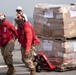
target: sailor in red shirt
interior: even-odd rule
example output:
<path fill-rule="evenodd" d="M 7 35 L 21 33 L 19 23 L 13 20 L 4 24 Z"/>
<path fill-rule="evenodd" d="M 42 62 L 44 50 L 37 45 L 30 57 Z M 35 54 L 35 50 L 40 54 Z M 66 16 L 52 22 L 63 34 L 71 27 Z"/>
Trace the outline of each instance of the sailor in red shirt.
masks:
<path fill-rule="evenodd" d="M 32 61 L 33 57 L 33 54 L 35 50 L 34 45 L 41 43 L 40 42 L 40 41 L 36 36 L 34 30 L 32 26 L 28 21 L 24 21 L 23 17 L 19 14 L 17 14 L 15 21 L 17 23 L 18 29 L 17 28 L 18 35 L 18 39 L 21 44 L 21 50 L 22 56 L 22 60 L 26 65 L 27 63 L 28 68 L 29 67 L 31 72 L 30 75 L 36 75 L 36 72 L 34 64 L 33 63 L 33 59 Z"/>
<path fill-rule="evenodd" d="M 5 63 L 8 67 L 7 75 L 11 75 L 12 74 L 16 71 L 15 70 L 13 66 L 12 52 L 14 50 L 15 36 L 17 36 L 17 32 L 15 28 L 11 23 L 10 21 L 9 23 L 8 19 L 7 21 L 5 15 L 2 13 L 0 13 L 0 43 L 1 53 L 4 59 Z"/>

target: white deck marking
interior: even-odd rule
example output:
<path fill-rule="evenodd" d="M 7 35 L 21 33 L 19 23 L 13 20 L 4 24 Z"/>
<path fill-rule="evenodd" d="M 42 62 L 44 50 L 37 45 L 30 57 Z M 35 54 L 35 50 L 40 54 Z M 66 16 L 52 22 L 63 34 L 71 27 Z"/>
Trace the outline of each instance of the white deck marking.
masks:
<path fill-rule="evenodd" d="M 22 66 L 26 64 L 24 64 L 14 64 L 14 66 Z M 7 65 L 0 65 L 0 68 L 4 68 L 8 66 Z"/>

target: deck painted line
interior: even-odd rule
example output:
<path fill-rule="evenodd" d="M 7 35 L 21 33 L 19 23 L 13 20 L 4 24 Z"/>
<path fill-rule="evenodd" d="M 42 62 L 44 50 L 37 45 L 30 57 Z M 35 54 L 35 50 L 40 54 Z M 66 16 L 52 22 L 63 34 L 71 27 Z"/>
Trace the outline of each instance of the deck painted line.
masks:
<path fill-rule="evenodd" d="M 24 64 L 14 64 L 14 66 L 22 66 L 26 64 Z M 0 68 L 4 68 L 8 66 L 7 65 L 0 65 Z"/>

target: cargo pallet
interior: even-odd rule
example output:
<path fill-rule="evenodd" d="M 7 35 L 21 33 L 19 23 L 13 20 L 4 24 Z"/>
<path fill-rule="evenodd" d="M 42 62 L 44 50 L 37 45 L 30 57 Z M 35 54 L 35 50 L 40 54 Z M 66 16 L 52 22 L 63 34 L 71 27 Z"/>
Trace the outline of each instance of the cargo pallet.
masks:
<path fill-rule="evenodd" d="M 70 64 L 63 66 L 57 66 L 57 69 L 56 67 L 55 71 L 62 72 L 73 70 L 76 70 L 76 65 Z"/>
<path fill-rule="evenodd" d="M 64 41 L 65 42 L 67 40 L 74 40 L 72 39 L 76 40 L 76 37 L 68 37 L 70 38 L 62 37 L 48 37 L 37 35 L 38 38 L 46 39 L 50 39 L 55 40 Z"/>
<path fill-rule="evenodd" d="M 62 65 L 57 66 L 55 65 L 50 61 L 48 59 L 45 55 L 46 54 L 40 53 L 38 53 L 37 59 L 37 63 L 38 63 L 36 67 L 36 72 L 41 72 L 43 70 L 48 70 L 52 71 L 63 72 L 71 70 L 76 70 L 76 65 L 72 64 Z"/>
<path fill-rule="evenodd" d="M 51 37 L 55 40 L 64 41 L 65 42 L 67 40 L 76 40 L 76 37 L 67 38 L 63 37 Z"/>

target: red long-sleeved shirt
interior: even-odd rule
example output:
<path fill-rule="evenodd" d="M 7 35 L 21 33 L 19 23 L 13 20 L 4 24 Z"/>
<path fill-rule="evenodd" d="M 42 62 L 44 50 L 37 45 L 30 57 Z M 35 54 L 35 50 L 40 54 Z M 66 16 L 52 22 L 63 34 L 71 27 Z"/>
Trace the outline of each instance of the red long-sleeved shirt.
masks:
<path fill-rule="evenodd" d="M 37 38 L 34 32 L 34 30 L 32 26 L 31 26 L 29 22 L 24 22 L 22 26 L 21 24 L 20 28 L 19 26 L 17 31 L 18 33 L 18 37 L 19 41 L 23 47 L 25 47 L 26 50 L 24 51 L 28 52 L 29 52 L 29 51 L 31 47 L 31 45 L 35 43 L 35 44 L 39 44 L 40 42 Z M 37 40 L 38 40 L 38 41 L 37 42 Z"/>
<path fill-rule="evenodd" d="M 0 36 L 1 34 L 0 39 L 0 45 L 3 46 L 8 43 L 11 39 L 16 39 L 13 37 L 13 33 L 17 38 L 17 35 L 18 37 L 17 32 L 15 28 L 12 24 L 12 23 L 7 20 L 6 20 L 1 24 L 0 25 Z"/>
<path fill-rule="evenodd" d="M 29 52 L 31 46 L 32 40 L 32 34 L 31 29 L 27 27 L 28 28 L 24 28 L 24 30 L 26 33 L 26 40 L 27 38 L 26 47 L 26 52 Z"/>

